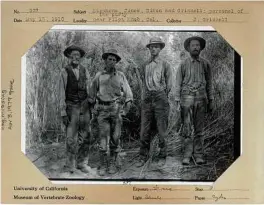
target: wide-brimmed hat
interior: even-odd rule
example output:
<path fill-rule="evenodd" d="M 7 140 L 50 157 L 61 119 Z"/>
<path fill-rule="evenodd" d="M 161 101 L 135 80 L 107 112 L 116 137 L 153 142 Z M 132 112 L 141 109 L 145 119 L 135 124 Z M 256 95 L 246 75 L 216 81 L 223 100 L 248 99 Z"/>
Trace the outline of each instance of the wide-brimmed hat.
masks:
<path fill-rule="evenodd" d="M 107 52 L 103 53 L 102 57 L 105 61 L 109 55 L 112 55 L 116 57 L 117 58 L 117 62 L 118 62 L 122 59 L 121 58 L 118 53 L 117 50 L 113 49 L 109 49 Z"/>
<path fill-rule="evenodd" d="M 205 47 L 206 43 L 205 39 L 201 38 L 203 37 L 196 36 L 192 36 L 192 37 L 187 38 L 184 43 L 184 47 L 188 52 L 189 50 L 189 46 L 191 41 L 194 40 L 198 40 L 200 43 L 201 49 L 202 51 Z"/>
<path fill-rule="evenodd" d="M 85 51 L 80 47 L 73 45 L 72 45 L 68 47 L 64 50 L 64 54 L 68 59 L 70 56 L 71 52 L 75 50 L 80 52 L 82 58 L 85 54 Z"/>
<path fill-rule="evenodd" d="M 152 37 L 149 42 L 146 46 L 148 48 L 151 46 L 149 45 L 156 44 L 160 44 L 161 45 L 161 49 L 163 49 L 165 47 L 165 43 L 162 41 L 160 37 Z"/>

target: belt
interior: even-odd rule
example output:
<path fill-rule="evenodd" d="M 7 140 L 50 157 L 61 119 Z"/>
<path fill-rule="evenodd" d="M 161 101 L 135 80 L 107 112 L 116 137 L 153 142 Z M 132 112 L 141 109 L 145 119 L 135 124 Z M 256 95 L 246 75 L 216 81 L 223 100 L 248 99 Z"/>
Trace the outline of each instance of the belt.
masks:
<path fill-rule="evenodd" d="M 98 100 L 98 104 L 103 105 L 110 105 L 116 102 L 117 101 L 104 101 Z"/>
<path fill-rule="evenodd" d="M 157 90 L 153 91 L 151 91 L 147 90 L 146 92 L 145 90 L 145 95 L 148 96 L 156 96 L 161 94 L 165 94 L 167 92 L 164 90 L 155 91 Z"/>
<path fill-rule="evenodd" d="M 181 90 L 185 92 L 187 90 L 193 93 L 198 92 L 206 91 L 205 90 L 205 86 L 200 84 L 201 85 L 198 85 L 194 86 L 196 85 L 188 86 L 190 85 L 185 85 L 183 89 Z"/>

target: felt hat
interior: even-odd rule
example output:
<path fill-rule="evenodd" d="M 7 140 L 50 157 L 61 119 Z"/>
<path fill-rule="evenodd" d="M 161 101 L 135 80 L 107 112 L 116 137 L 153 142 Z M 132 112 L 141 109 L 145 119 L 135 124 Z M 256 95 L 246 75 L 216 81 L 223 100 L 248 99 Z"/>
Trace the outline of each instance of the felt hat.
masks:
<path fill-rule="evenodd" d="M 184 43 L 184 47 L 188 52 L 189 50 L 189 46 L 191 41 L 194 40 L 198 40 L 200 43 L 201 49 L 202 51 L 205 47 L 206 43 L 205 39 L 201 38 L 203 37 L 196 36 L 192 36 L 192 37 L 186 39 Z"/>
<path fill-rule="evenodd" d="M 165 47 L 165 43 L 162 41 L 160 37 L 152 37 L 149 42 L 146 46 L 147 48 L 151 47 L 149 46 L 155 44 L 160 44 L 161 45 L 161 49 L 163 49 Z"/>
<path fill-rule="evenodd" d="M 102 57 L 105 61 L 109 55 L 112 55 L 116 57 L 117 58 L 117 62 L 118 62 L 122 59 L 121 58 L 118 53 L 117 50 L 113 49 L 109 49 L 107 52 L 103 53 Z"/>
<path fill-rule="evenodd" d="M 70 56 L 71 52 L 75 50 L 80 52 L 82 58 L 85 54 L 85 51 L 81 48 L 77 46 L 73 45 L 72 45 L 68 47 L 64 50 L 64 54 L 68 59 Z"/>

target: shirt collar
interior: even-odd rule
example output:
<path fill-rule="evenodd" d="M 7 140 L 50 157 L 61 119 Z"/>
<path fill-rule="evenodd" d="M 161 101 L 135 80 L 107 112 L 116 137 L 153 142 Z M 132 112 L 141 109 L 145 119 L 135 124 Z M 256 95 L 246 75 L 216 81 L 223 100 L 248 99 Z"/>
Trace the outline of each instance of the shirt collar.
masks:
<path fill-rule="evenodd" d="M 80 65 L 79 65 L 76 67 L 75 68 L 71 65 L 70 65 L 73 70 L 76 70 L 74 69 L 79 70 Z"/>
<path fill-rule="evenodd" d="M 191 62 L 195 62 L 196 61 L 200 62 L 201 60 L 200 56 L 196 59 L 195 59 L 191 57 L 190 58 Z"/>
<path fill-rule="evenodd" d="M 110 74 L 112 73 L 107 72 L 105 67 L 104 70 L 103 69 L 102 74 Z M 115 70 L 112 74 L 117 75 L 115 74 L 117 73 L 116 69 Z"/>
<path fill-rule="evenodd" d="M 162 60 L 161 59 L 160 56 L 157 56 L 157 57 L 153 59 L 151 58 L 149 59 L 149 63 L 153 62 L 158 63 Z"/>

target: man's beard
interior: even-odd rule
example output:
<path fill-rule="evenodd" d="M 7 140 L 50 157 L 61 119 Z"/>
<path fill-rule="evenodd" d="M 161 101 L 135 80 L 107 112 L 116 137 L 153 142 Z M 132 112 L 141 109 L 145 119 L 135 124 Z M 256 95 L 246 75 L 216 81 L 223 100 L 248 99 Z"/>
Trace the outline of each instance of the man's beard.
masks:
<path fill-rule="evenodd" d="M 191 55 L 196 57 L 199 56 L 200 52 L 196 50 L 195 50 L 191 52 Z"/>
<path fill-rule="evenodd" d="M 73 67 L 77 67 L 79 64 L 79 62 L 77 61 L 72 61 L 71 64 Z"/>

